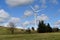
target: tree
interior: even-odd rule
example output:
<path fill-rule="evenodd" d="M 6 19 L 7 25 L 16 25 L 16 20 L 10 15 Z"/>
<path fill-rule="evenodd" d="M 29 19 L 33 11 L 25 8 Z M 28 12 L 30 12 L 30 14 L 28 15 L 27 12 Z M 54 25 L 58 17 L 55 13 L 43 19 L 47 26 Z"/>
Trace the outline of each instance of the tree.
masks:
<path fill-rule="evenodd" d="M 47 32 L 52 32 L 52 27 L 51 29 L 49 22 L 47 25 Z"/>
<path fill-rule="evenodd" d="M 35 30 L 33 26 L 32 28 L 33 32 Z"/>
<path fill-rule="evenodd" d="M 14 23 L 13 22 L 9 22 L 9 29 L 12 35 L 13 34 L 14 34 L 15 27 L 16 27 Z"/>
<path fill-rule="evenodd" d="M 59 30 L 59 28 L 53 28 L 53 30 L 52 28 L 53 32 L 58 32 Z"/>
<path fill-rule="evenodd" d="M 31 31 L 29 27 L 26 31 L 27 33 L 31 33 Z"/>
<path fill-rule="evenodd" d="M 40 21 L 38 25 L 37 31 L 38 33 L 42 33 L 46 32 L 46 24 L 45 26 L 44 21 Z"/>

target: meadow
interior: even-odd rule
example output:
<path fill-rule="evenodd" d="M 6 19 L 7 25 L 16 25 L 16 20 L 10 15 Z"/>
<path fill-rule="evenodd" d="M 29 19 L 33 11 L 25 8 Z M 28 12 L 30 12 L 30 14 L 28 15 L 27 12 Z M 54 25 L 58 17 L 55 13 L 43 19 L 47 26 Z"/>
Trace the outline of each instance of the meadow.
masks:
<path fill-rule="evenodd" d="M 12 34 L 14 35 L 10 34 L 6 35 L 7 34 L 3 35 L 0 35 L 0 40 L 60 40 L 60 33 L 32 33 L 30 34 Z"/>
<path fill-rule="evenodd" d="M 60 32 L 56 32 L 46 33 L 39 33 L 35 32 L 31 33 L 25 33 L 20 30 L 22 29 L 15 29 L 15 34 L 8 33 L 11 32 L 7 29 L 9 28 L 4 27 L 0 27 L 0 40 L 60 40 Z"/>

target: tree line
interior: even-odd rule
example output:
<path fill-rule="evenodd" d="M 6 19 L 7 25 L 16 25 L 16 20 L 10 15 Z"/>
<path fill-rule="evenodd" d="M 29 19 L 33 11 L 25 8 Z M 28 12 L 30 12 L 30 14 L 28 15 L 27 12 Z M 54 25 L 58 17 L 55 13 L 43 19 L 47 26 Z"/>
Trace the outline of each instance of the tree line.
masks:
<path fill-rule="evenodd" d="M 49 23 L 45 24 L 44 21 L 39 21 L 39 23 L 37 29 L 38 30 L 35 30 L 35 29 L 33 26 L 30 30 L 30 28 L 29 28 L 25 30 L 27 33 L 31 33 L 31 29 L 33 31 L 38 31 L 36 32 L 38 33 L 42 33 L 53 32 L 58 32 L 59 30 L 59 28 L 52 28 Z M 14 23 L 12 22 L 9 23 L 10 28 L 9 26 L 9 32 L 12 34 L 14 34 L 15 27 L 16 27 Z M 24 29 L 23 28 L 23 30 L 24 30 Z"/>
<path fill-rule="evenodd" d="M 52 32 L 58 32 L 59 30 L 59 28 L 52 28 L 48 22 L 47 26 L 44 22 L 45 21 L 39 21 L 38 28 L 37 27 L 37 32 L 40 33 Z"/>

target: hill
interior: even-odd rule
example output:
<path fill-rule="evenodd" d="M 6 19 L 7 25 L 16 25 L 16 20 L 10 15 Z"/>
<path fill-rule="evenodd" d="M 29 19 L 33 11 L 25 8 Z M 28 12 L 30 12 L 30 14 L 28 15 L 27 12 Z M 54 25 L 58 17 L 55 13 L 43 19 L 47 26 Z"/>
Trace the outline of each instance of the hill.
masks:
<path fill-rule="evenodd" d="M 9 27 L 0 26 L 0 35 L 3 34 L 10 34 Z M 23 33 L 23 29 L 21 29 L 15 28 L 15 31 L 13 31 L 17 34 L 18 33 Z"/>

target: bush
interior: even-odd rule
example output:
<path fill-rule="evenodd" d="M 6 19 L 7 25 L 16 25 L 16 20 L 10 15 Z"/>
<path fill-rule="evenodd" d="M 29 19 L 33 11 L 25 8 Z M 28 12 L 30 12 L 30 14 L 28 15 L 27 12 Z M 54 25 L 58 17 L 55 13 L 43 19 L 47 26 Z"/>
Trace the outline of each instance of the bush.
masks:
<path fill-rule="evenodd" d="M 26 31 L 27 33 L 31 33 L 31 31 L 29 27 Z"/>

